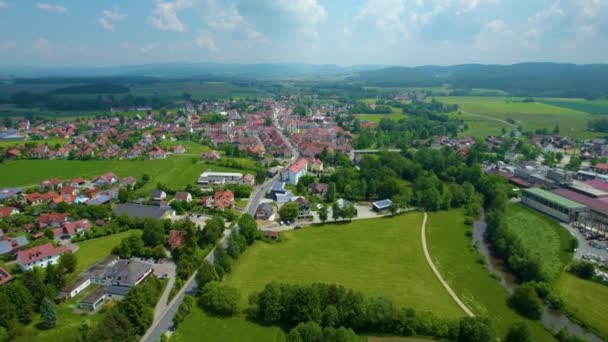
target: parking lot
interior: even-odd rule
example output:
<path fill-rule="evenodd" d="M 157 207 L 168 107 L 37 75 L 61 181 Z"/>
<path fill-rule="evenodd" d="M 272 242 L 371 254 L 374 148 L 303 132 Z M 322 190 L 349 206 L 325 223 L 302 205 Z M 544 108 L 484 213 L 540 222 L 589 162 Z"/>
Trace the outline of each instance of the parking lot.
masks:
<path fill-rule="evenodd" d="M 562 226 L 567 229 L 570 233 L 578 239 L 579 245 L 575 254 L 575 259 L 586 259 L 586 260 L 599 262 L 604 261 L 608 261 L 608 242 L 604 237 L 590 230 L 584 229 L 577 229 L 571 225 L 562 223 Z"/>

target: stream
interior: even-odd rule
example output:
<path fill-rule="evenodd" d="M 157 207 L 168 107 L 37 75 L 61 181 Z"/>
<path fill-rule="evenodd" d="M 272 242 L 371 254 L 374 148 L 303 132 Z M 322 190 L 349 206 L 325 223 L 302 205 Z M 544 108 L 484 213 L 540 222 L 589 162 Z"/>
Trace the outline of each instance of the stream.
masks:
<path fill-rule="evenodd" d="M 473 242 L 477 244 L 478 251 L 485 257 L 487 266 L 490 272 L 498 276 L 500 284 L 511 294 L 517 285 L 514 275 L 508 272 L 504 266 L 502 260 L 493 256 L 489 245 L 484 238 L 487 226 L 485 220 L 485 214 L 482 208 L 481 219 L 474 223 L 473 236 Z M 541 320 L 546 329 L 555 333 L 565 327 L 573 335 L 591 342 L 605 342 L 604 340 L 573 322 L 564 314 L 559 311 L 552 310 L 547 306 L 545 306 Z"/>

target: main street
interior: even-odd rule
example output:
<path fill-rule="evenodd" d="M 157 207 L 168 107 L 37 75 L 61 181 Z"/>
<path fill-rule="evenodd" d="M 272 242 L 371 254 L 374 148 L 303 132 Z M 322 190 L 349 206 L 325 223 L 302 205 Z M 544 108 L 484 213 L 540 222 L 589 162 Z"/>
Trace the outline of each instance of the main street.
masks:
<path fill-rule="evenodd" d="M 196 293 L 196 282 L 195 280 L 196 272 L 186 281 L 186 282 L 180 291 L 160 314 L 154 321 L 152 325 L 141 339 L 142 342 L 155 342 L 159 340 L 162 335 L 173 327 L 173 318 L 183 300 L 186 295 L 192 295 Z M 278 175 L 263 183 L 263 184 L 255 189 L 247 206 L 245 212 L 253 216 L 261 200 L 271 187 L 273 182 L 278 179 Z M 214 262 L 214 256 L 215 248 L 206 256 L 206 260 L 213 264 Z M 228 234 L 219 241 L 226 248 L 230 234 Z M 239 228 L 237 224 L 233 229 L 238 231 Z"/>

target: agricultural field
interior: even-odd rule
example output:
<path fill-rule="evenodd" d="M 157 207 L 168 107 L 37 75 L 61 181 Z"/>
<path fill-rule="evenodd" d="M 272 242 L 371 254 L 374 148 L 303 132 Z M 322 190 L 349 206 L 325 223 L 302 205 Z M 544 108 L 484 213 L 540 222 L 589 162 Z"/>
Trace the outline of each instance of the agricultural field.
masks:
<path fill-rule="evenodd" d="M 481 315 L 489 317 L 493 324 L 499 337 L 503 338 L 509 328 L 513 323 L 524 321 L 530 329 L 534 341 L 551 341 L 552 337 L 539 322 L 528 320 L 519 315 L 509 307 L 507 302 L 509 295 L 507 291 L 490 273 L 484 263 L 480 262 L 481 255 L 471 246 L 471 239 L 466 232 L 472 230 L 464 225 L 464 215 L 462 210 L 440 211 L 430 215 L 427 225 L 427 240 L 430 254 L 443 277 L 458 295 L 476 315 Z"/>
<path fill-rule="evenodd" d="M 581 279 L 569 273 L 564 272 L 560 278 L 556 286 L 557 291 L 564 299 L 566 311 L 573 314 L 593 331 L 604 339 L 608 339 L 608 322 L 606 318 L 608 315 L 608 306 L 605 305 L 608 303 L 608 286 L 591 281 Z"/>
<path fill-rule="evenodd" d="M 379 122 L 384 118 L 388 118 L 392 120 L 397 120 L 408 117 L 404 114 L 402 108 L 397 108 L 391 107 L 391 114 L 355 114 L 355 118 L 356 117 L 363 121 L 375 122 Z M 366 100 L 365 102 L 370 102 L 370 100 Z"/>
<path fill-rule="evenodd" d="M 74 278 L 80 273 L 84 271 L 102 259 L 110 254 L 113 248 L 119 245 L 122 240 L 128 237 L 141 235 L 141 230 L 130 230 L 128 231 L 89 240 L 78 243 L 79 249 L 75 254 L 77 258 L 77 264 L 75 272 L 73 272 Z"/>
<path fill-rule="evenodd" d="M 483 126 L 489 124 L 496 125 L 500 120 L 505 121 L 509 119 L 515 120 L 516 125 L 522 125 L 525 130 L 533 130 L 545 128 L 551 132 L 556 124 L 559 125 L 561 133 L 576 138 L 590 138 L 599 134 L 588 131 L 586 126 L 592 115 L 584 112 L 538 102 L 524 103 L 521 98 L 497 97 L 437 97 L 437 100 L 447 103 L 458 104 L 462 112 L 470 114 L 479 119 L 474 121 L 464 121 L 473 133 L 485 132 Z M 507 122 L 503 122 L 504 127 L 509 131 L 512 127 Z M 500 128 L 492 134 L 500 134 Z M 467 136 L 467 131 L 462 134 Z"/>
<path fill-rule="evenodd" d="M 236 170 L 215 165 L 198 162 L 198 157 L 188 156 L 172 156 L 165 159 L 132 161 L 126 160 L 99 160 L 81 161 L 59 160 L 29 160 L 7 161 L 0 165 L 0 187 L 18 186 L 22 187 L 33 186 L 45 179 L 56 177 L 67 179 L 78 177 L 90 178 L 94 176 L 108 172 L 113 172 L 120 177 L 131 176 L 139 178 L 144 174 L 149 174 L 150 180 L 143 190 L 151 190 L 159 182 L 171 188 L 182 189 L 188 184 L 194 183 L 200 174 L 209 169 L 216 171 L 239 172 L 244 173 L 248 170 Z"/>
<path fill-rule="evenodd" d="M 196 305 L 194 305 L 191 312 L 179 326 L 171 337 L 170 342 L 179 342 L 200 341 L 205 339 L 204 337 L 212 338 L 216 342 L 231 342 L 235 341 L 248 342 L 266 341 L 271 342 L 283 342 L 285 338 L 284 334 L 279 327 L 265 327 L 246 320 L 245 316 L 240 316 L 228 318 L 217 318 L 209 316 Z"/>
<path fill-rule="evenodd" d="M 346 224 L 329 224 L 282 233 L 282 242 L 269 244 L 261 243 L 255 244 L 243 254 L 225 280 L 226 284 L 236 287 L 240 292 L 244 306 L 250 293 L 262 290 L 266 284 L 273 281 L 306 284 L 318 282 L 339 284 L 371 296 L 384 296 L 393 300 L 397 305 L 416 308 L 418 310 L 431 311 L 443 317 L 456 318 L 464 314 L 453 301 L 437 280 L 425 260 L 421 245 L 420 233 L 422 220 L 422 213 L 411 213 L 392 218 L 384 218 L 354 221 Z"/>
<path fill-rule="evenodd" d="M 577 99 L 555 98 L 551 98 L 547 99 L 542 99 L 541 102 L 549 105 L 566 108 L 579 111 L 584 112 L 595 115 L 604 115 L 608 114 L 608 100 L 593 100 Z"/>
<path fill-rule="evenodd" d="M 518 204 L 510 204 L 507 210 L 507 220 L 508 228 L 518 236 L 526 249 L 541 260 L 541 266 L 544 273 L 548 276 L 550 280 L 557 280 L 565 267 L 572 259 L 573 253 L 569 250 L 572 237 L 568 231 L 560 226 L 557 222 L 537 212 Z"/>

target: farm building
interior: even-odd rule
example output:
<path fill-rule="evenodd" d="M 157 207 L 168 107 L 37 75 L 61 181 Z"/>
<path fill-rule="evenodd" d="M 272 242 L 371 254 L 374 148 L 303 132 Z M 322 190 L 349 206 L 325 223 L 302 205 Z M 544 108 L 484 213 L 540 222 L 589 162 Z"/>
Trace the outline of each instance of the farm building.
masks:
<path fill-rule="evenodd" d="M 579 214 L 586 212 L 588 209 L 586 206 L 563 197 L 557 194 L 537 188 L 533 188 L 523 190 L 521 202 L 522 203 L 547 215 L 564 222 L 570 223 L 577 220 Z"/>

